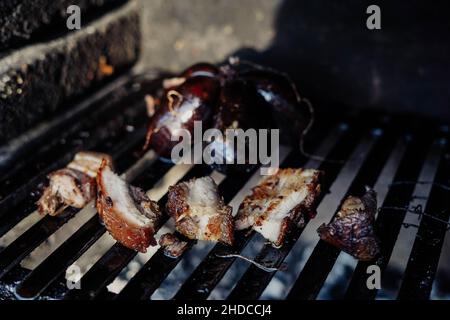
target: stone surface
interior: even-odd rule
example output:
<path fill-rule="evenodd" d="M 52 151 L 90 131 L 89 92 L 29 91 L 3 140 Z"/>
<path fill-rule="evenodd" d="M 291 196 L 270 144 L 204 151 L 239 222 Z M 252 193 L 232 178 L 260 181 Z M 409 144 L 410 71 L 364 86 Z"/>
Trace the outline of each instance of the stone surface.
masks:
<path fill-rule="evenodd" d="M 148 67 L 176 71 L 200 60 L 215 61 L 220 61 L 229 54 L 243 47 L 249 47 L 261 50 L 269 46 L 274 37 L 273 18 L 280 3 L 278 0 L 247 0 L 243 1 L 217 0 L 210 1 L 206 0 L 140 0 L 144 9 L 142 17 L 143 37 L 143 64 Z"/>
<path fill-rule="evenodd" d="M 57 111 L 64 109 L 65 105 L 68 100 L 78 96 L 93 86 L 100 83 L 121 69 L 132 65 L 138 58 L 140 47 L 139 6 L 136 2 L 132 1 L 88 25 L 83 26 L 80 31 L 71 32 L 62 37 L 52 41 L 28 46 L 16 51 L 0 59 L 0 144 L 16 136 L 42 119 L 49 117 Z"/>
<path fill-rule="evenodd" d="M 97 9 L 105 4 L 109 4 L 118 0 L 2 0 L 0 3 L 0 51 L 7 49 L 10 45 L 20 43 L 30 39 L 33 35 L 51 25 L 53 23 L 67 16 L 66 12 L 68 5 L 78 5 L 83 13 Z"/>

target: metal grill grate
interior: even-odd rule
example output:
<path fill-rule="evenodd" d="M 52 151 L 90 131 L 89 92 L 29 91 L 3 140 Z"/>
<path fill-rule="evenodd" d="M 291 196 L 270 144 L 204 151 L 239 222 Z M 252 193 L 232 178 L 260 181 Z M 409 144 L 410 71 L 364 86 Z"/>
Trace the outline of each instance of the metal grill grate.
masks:
<path fill-rule="evenodd" d="M 309 150 L 324 156 L 345 161 L 336 163 L 308 159 L 294 149 L 282 148 L 282 167 L 316 167 L 326 173 L 316 216 L 303 227 L 290 233 L 283 248 L 277 250 L 253 232 L 237 232 L 235 245 L 231 247 L 219 244 L 189 242 L 190 250 L 177 259 L 169 258 L 156 247 L 143 254 L 134 252 L 113 241 L 98 218 L 92 204 L 81 210 L 68 209 L 59 217 L 39 217 L 34 204 L 39 196 L 39 186 L 44 183 L 46 174 L 64 165 L 82 148 L 111 153 L 119 169 L 133 184 L 150 191 L 162 207 L 165 203 L 167 187 L 177 181 L 210 174 L 214 177 L 226 202 L 236 208 L 245 195 L 261 178 L 258 171 L 245 174 L 224 176 L 203 165 L 172 165 L 161 161 L 151 152 L 140 157 L 146 119 L 142 96 L 157 87 L 160 82 L 136 78 L 130 81 L 125 78 L 118 80 L 99 93 L 74 107 L 72 113 L 53 120 L 28 140 L 8 151 L 0 181 L 0 287 L 0 298 L 29 299 L 150 299 L 163 298 L 186 299 L 318 299 L 333 298 L 370 299 L 387 297 L 429 299 L 435 282 L 435 293 L 440 291 L 437 275 L 445 266 L 439 259 L 449 239 L 446 235 L 447 225 L 436 219 L 449 221 L 449 191 L 441 186 L 449 183 L 448 128 L 439 124 L 366 112 L 322 116 L 307 140 Z M 348 195 L 362 193 L 366 185 L 376 188 L 382 207 L 375 223 L 382 243 L 382 258 L 377 262 L 383 272 L 383 287 L 382 291 L 366 289 L 367 263 L 358 263 L 342 252 L 319 239 L 315 231 L 319 225 L 330 221 L 343 199 Z M 83 265 L 88 269 L 82 278 L 80 290 L 67 290 L 65 272 L 73 264 Z M 417 227 L 411 226 L 412 213 L 388 208 L 409 206 L 416 200 L 430 213 L 414 220 Z M 281 269 L 276 272 L 267 272 L 239 260 L 218 256 L 243 253 L 263 265 Z M 429 180 L 436 183 L 422 188 L 417 184 L 395 184 L 401 181 Z"/>

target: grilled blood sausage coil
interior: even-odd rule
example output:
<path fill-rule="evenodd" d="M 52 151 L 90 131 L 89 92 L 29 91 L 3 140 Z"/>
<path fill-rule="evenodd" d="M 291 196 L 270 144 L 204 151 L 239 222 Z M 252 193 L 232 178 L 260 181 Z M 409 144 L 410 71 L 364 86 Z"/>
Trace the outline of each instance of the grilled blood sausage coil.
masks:
<path fill-rule="evenodd" d="M 191 66 L 174 78 L 166 79 L 163 84 L 164 93 L 161 99 L 147 98 L 150 111 L 150 118 L 144 150 L 151 146 L 161 157 L 170 158 L 171 150 L 180 141 L 172 141 L 172 137 L 177 136 L 178 128 L 188 129 L 192 135 L 193 121 L 202 121 L 203 130 L 213 127 L 222 133 L 222 139 L 209 138 L 208 142 L 214 158 L 220 158 L 213 167 L 218 170 L 224 172 L 231 168 L 240 171 L 247 171 L 253 168 L 248 162 L 248 156 L 243 162 L 238 164 L 236 160 L 236 151 L 223 137 L 226 129 L 261 129 L 276 128 L 280 129 L 282 142 L 291 143 L 301 140 L 312 121 L 311 106 L 301 99 L 293 82 L 284 74 L 271 69 L 246 63 L 242 63 L 237 59 L 230 59 L 230 62 L 217 66 L 206 63 L 199 63 Z"/>

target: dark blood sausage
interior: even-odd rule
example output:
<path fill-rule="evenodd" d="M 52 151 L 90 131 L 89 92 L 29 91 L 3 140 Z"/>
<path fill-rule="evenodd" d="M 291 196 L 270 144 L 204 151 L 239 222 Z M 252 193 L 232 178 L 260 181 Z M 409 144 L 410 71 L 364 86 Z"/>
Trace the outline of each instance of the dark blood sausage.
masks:
<path fill-rule="evenodd" d="M 184 83 L 173 89 L 167 91 L 161 102 L 161 105 L 156 109 L 155 114 L 151 117 L 147 132 L 145 150 L 149 147 L 153 148 L 159 155 L 166 158 L 170 158 L 172 148 L 180 141 L 171 141 L 172 136 L 178 136 L 180 129 L 186 129 L 193 135 L 194 121 L 202 121 L 204 129 L 207 128 L 211 118 L 213 108 L 216 104 L 219 94 L 219 80 L 208 76 L 195 76 L 187 79 Z"/>
<path fill-rule="evenodd" d="M 251 150 L 249 137 L 240 144 L 235 136 L 228 136 L 228 141 L 226 138 L 227 129 L 241 130 L 246 131 L 253 128 L 257 136 L 258 129 L 270 129 L 272 125 L 270 117 L 270 107 L 258 93 L 253 85 L 246 81 L 235 79 L 226 81 L 222 87 L 218 104 L 214 114 L 213 127 L 221 132 L 224 139 L 210 139 L 211 143 L 209 145 L 211 152 L 215 157 L 223 159 L 223 164 L 214 164 L 213 168 L 225 173 L 229 170 L 246 171 L 250 171 L 255 165 L 250 156 L 251 151 L 253 156 L 257 156 L 257 150 Z M 239 144 L 245 147 L 237 153 Z M 239 153 L 242 158 L 240 162 L 238 157 Z M 230 143 L 233 139 L 235 143 Z M 236 165 L 230 165 L 231 162 Z M 227 166 L 226 162 L 230 163 Z"/>
<path fill-rule="evenodd" d="M 169 158 L 172 150 L 178 141 L 170 141 L 180 128 L 187 129 L 192 133 L 193 121 L 203 121 L 203 132 L 211 126 L 223 135 L 218 139 L 218 134 L 207 137 L 206 144 L 210 146 L 206 153 L 215 159 L 213 168 L 223 172 L 230 171 L 250 171 L 256 163 L 249 155 L 249 151 L 258 152 L 249 149 L 248 136 L 240 135 L 245 138 L 244 156 L 237 162 L 236 143 L 232 144 L 224 138 L 227 129 L 241 129 L 242 131 L 275 128 L 280 129 L 281 143 L 297 145 L 311 125 L 313 120 L 312 107 L 305 99 L 301 99 L 293 82 L 283 73 L 234 58 L 218 66 L 203 62 L 191 66 L 176 76 L 163 81 L 163 96 L 147 97 L 150 119 L 144 151 L 150 146 L 162 157 Z"/>
<path fill-rule="evenodd" d="M 344 201 L 340 210 L 332 221 L 327 225 L 324 224 L 318 228 L 318 232 L 321 239 L 327 242 L 345 252 L 362 261 L 371 261 L 379 255 L 380 250 L 379 241 L 374 231 L 374 221 L 377 208 L 376 193 L 374 190 L 368 190 L 365 195 L 360 198 L 351 196 Z"/>
<path fill-rule="evenodd" d="M 255 86 L 257 91 L 261 96 L 272 108 L 272 114 L 281 133 L 282 139 L 289 142 L 298 141 L 311 120 L 311 113 L 305 102 L 303 104 L 295 86 L 289 78 L 283 74 L 268 70 L 262 69 L 251 69 L 240 74 L 241 78 L 249 81 Z"/>

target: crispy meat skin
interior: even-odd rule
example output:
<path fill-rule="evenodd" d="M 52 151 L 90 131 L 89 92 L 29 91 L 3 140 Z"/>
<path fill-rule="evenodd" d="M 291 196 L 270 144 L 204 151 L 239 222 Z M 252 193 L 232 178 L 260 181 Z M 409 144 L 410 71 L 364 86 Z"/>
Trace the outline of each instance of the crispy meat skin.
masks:
<path fill-rule="evenodd" d="M 67 206 L 71 206 L 77 208 L 82 208 L 95 197 L 96 187 L 95 177 L 103 159 L 104 159 L 112 166 L 112 159 L 108 154 L 94 152 L 82 151 L 77 153 L 72 161 L 68 164 L 66 168 L 55 171 L 48 176 L 49 180 L 49 185 L 45 188 L 41 197 L 37 202 L 39 214 L 57 215 L 61 210 Z"/>
<path fill-rule="evenodd" d="M 232 208 L 224 204 L 223 200 L 218 194 L 217 186 L 210 176 L 197 179 L 193 179 L 187 182 L 183 182 L 169 188 L 167 207 L 167 212 L 174 218 L 177 230 L 189 239 L 193 239 L 214 241 L 218 241 L 232 246 L 234 239 L 234 224 L 232 214 Z M 198 203 L 192 189 L 195 187 L 200 188 L 203 186 L 209 188 L 210 195 L 209 199 L 202 203 Z"/>
<path fill-rule="evenodd" d="M 368 190 L 364 196 L 360 198 L 351 196 L 344 201 L 340 210 L 335 217 L 332 222 L 327 225 L 324 224 L 318 228 L 318 232 L 321 239 L 344 251 L 362 261 L 370 261 L 377 257 L 380 251 L 379 245 L 379 241 L 374 231 L 374 221 L 377 208 L 376 193 L 374 190 Z"/>
<path fill-rule="evenodd" d="M 163 248 L 164 252 L 166 255 L 171 257 L 176 258 L 180 257 L 186 249 L 188 244 L 186 241 L 183 241 L 179 239 L 176 235 L 169 233 L 167 233 L 162 236 L 161 237 L 159 241 L 160 246 Z"/>
<path fill-rule="evenodd" d="M 102 153 L 89 151 L 81 151 L 76 154 L 73 160 L 67 166 L 68 168 L 76 170 L 82 172 L 90 177 L 95 178 L 103 160 L 106 160 L 109 166 L 113 167 L 113 163 L 112 158 L 110 155 Z"/>
<path fill-rule="evenodd" d="M 149 199 L 141 189 L 129 185 L 122 181 L 121 178 L 114 174 L 114 178 L 111 180 L 111 173 L 106 171 L 111 169 L 104 160 L 97 176 L 97 186 L 98 190 L 96 206 L 100 216 L 109 232 L 115 239 L 128 248 L 145 253 L 148 245 L 156 245 L 154 235 L 159 227 L 161 216 L 162 216 L 157 204 Z M 121 187 L 120 192 L 124 192 L 128 193 L 128 197 L 118 199 L 117 192 L 112 193 L 112 189 Z M 130 207 L 130 211 L 122 209 Z M 128 203 L 119 203 L 121 201 Z"/>
<path fill-rule="evenodd" d="M 319 182 L 323 172 L 310 169 L 288 169 L 280 169 L 277 173 L 266 178 L 257 186 L 253 189 L 251 194 L 244 199 L 240 206 L 236 219 L 236 229 L 240 230 L 252 227 L 256 231 L 260 233 L 278 247 L 282 246 L 287 233 L 293 228 L 297 226 L 301 226 L 304 222 L 305 214 L 312 214 L 314 205 L 317 198 L 320 193 L 320 186 Z"/>

